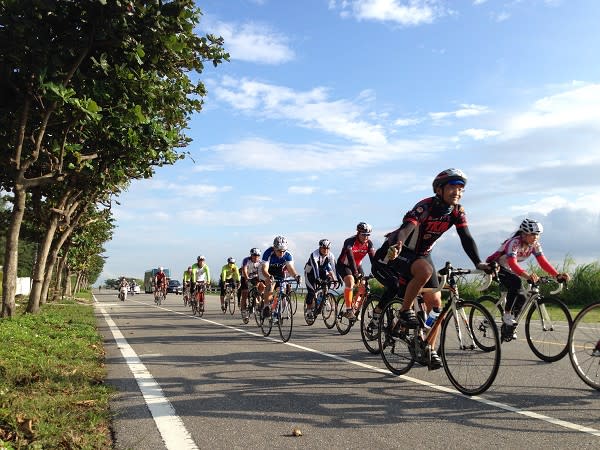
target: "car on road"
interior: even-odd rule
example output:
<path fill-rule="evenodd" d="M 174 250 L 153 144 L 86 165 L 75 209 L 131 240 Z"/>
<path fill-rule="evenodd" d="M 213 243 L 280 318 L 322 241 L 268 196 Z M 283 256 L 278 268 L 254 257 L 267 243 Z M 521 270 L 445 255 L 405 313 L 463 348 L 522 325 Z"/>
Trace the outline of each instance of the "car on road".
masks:
<path fill-rule="evenodd" d="M 167 293 L 174 293 L 177 295 L 182 294 L 183 287 L 180 281 L 178 280 L 172 279 L 171 281 L 170 279 L 167 288 Z"/>

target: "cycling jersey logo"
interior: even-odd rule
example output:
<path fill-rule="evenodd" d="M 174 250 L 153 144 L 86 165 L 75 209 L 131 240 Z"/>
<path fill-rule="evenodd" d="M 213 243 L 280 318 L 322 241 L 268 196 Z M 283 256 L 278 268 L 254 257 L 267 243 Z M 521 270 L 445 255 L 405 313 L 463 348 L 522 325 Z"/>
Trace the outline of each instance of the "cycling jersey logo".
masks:
<path fill-rule="evenodd" d="M 426 232 L 431 233 L 443 233 L 448 230 L 449 226 L 450 228 L 450 223 L 446 221 L 431 221 L 433 222 L 428 222 L 427 225 Z"/>

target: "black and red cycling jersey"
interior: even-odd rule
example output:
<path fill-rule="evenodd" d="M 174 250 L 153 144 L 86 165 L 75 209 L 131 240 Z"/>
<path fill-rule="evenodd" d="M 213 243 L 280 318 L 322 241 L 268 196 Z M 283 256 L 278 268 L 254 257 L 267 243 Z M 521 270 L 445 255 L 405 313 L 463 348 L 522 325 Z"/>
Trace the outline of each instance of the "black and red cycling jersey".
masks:
<path fill-rule="evenodd" d="M 165 284 L 166 282 L 166 274 L 163 272 L 157 272 L 155 276 L 155 282 L 158 287 L 159 287 Z"/>
<path fill-rule="evenodd" d="M 358 236 L 355 235 L 345 240 L 339 257 L 337 261 L 337 265 L 348 266 L 354 275 L 359 272 L 359 268 L 364 257 L 368 255 L 372 263 L 375 252 L 372 241 L 368 238 L 363 244 L 359 241 Z"/>

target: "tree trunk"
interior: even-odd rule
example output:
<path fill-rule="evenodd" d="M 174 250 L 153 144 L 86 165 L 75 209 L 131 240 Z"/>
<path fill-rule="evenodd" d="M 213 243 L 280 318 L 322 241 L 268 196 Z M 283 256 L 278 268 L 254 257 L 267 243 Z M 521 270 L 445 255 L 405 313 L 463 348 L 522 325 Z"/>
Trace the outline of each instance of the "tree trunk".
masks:
<path fill-rule="evenodd" d="M 10 224 L 6 239 L 5 255 L 3 273 L 2 312 L 0 317 L 10 317 L 14 316 L 15 310 L 15 302 L 17 275 L 19 234 L 25 210 L 26 200 L 26 192 L 24 186 L 20 184 L 16 184 L 13 190 L 14 194 L 13 207 Z"/>
<path fill-rule="evenodd" d="M 66 278 L 65 283 L 65 288 L 63 297 L 71 297 L 72 295 L 72 290 L 71 292 L 72 287 L 71 278 L 71 271 L 68 265 L 66 265 L 66 269 L 65 274 Z"/>
<path fill-rule="evenodd" d="M 27 308 L 27 312 L 31 313 L 35 313 L 39 312 L 40 306 L 40 300 L 42 289 L 42 284 L 44 280 L 45 268 L 52 241 L 58 225 L 58 217 L 54 214 L 47 228 L 45 238 L 39 247 L 35 265 L 34 265 L 32 285 Z"/>

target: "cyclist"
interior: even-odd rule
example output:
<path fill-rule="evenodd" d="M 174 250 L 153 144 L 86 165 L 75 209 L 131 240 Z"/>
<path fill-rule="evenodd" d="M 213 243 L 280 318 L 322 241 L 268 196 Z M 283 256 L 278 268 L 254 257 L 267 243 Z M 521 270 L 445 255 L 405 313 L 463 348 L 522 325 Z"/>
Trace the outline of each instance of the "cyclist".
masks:
<path fill-rule="evenodd" d="M 157 273 L 155 274 L 154 279 L 154 294 L 156 299 L 156 294 L 158 291 L 162 291 L 165 298 L 166 299 L 167 276 L 166 275 L 162 266 L 160 266 Z"/>
<path fill-rule="evenodd" d="M 183 274 L 182 276 L 182 280 L 184 288 L 184 301 L 186 300 L 185 297 L 187 294 L 187 300 L 191 299 L 193 294 L 192 280 L 193 278 L 193 270 L 191 264 Z"/>
<path fill-rule="evenodd" d="M 307 308 L 307 316 L 312 318 L 313 312 L 313 302 L 315 298 L 315 292 L 318 288 L 318 283 L 327 283 L 328 280 L 337 281 L 338 277 L 335 268 L 335 258 L 330 250 L 331 244 L 328 239 L 322 239 L 318 242 L 319 246 L 310 256 L 304 268 L 305 278 L 305 283 L 307 290 L 305 301 Z"/>
<path fill-rule="evenodd" d="M 355 283 L 359 281 L 364 275 L 361 263 L 364 257 L 368 255 L 372 265 L 375 252 L 373 244 L 369 237 L 372 231 L 372 226 L 364 222 L 358 222 L 356 229 L 356 235 L 346 239 L 336 265 L 337 272 L 343 279 L 345 285 L 344 292 L 344 297 L 346 310 L 345 317 L 351 320 L 357 320 L 352 308 L 353 290 Z"/>
<path fill-rule="evenodd" d="M 396 295 L 403 298 L 400 320 L 406 327 L 415 328 L 418 322 L 412 307 L 416 297 L 423 287 L 438 288 L 437 274 L 431 256 L 432 249 L 436 241 L 454 224 L 465 252 L 477 268 L 489 271 L 489 266 L 481 261 L 476 244 L 469 231 L 465 212 L 459 201 L 463 194 L 467 179 L 464 173 L 457 169 L 450 168 L 439 173 L 434 179 L 432 184 L 434 196 L 421 200 L 404 216 L 402 225 L 397 229 L 387 234 L 383 245 L 377 250 L 372 270 L 375 277 L 385 286 L 379 305 L 374 311 L 373 323 L 377 323 L 382 310 Z M 423 296 L 429 311 L 441 312 L 441 293 L 426 292 Z M 438 332 L 432 336 L 433 346 L 428 348 L 429 369 L 433 370 L 441 368 L 441 360 L 434 348 Z"/>
<path fill-rule="evenodd" d="M 221 308 L 224 313 L 226 308 L 224 302 L 226 284 L 235 284 L 235 290 L 237 290 L 237 286 L 240 281 L 240 275 L 239 270 L 235 262 L 235 258 L 229 257 L 226 264 L 222 267 L 220 279 L 220 296 Z"/>
<path fill-rule="evenodd" d="M 123 293 L 123 301 L 127 299 L 127 295 L 129 286 L 129 284 L 126 278 L 125 277 L 121 277 L 121 280 L 119 284 L 119 292 L 122 293 Z"/>
<path fill-rule="evenodd" d="M 515 318 L 519 313 L 526 299 L 526 295 L 520 279 L 524 278 L 535 284 L 539 279 L 538 275 L 532 271 L 528 272 L 519 265 L 533 254 L 542 269 L 552 277 L 556 277 L 559 282 L 570 281 L 570 276 L 566 273 L 559 273 L 545 257 L 538 238 L 543 231 L 543 225 L 535 220 L 526 218 L 521 223 L 518 231 L 514 233 L 511 237 L 503 242 L 499 249 L 486 259 L 487 263 L 497 262 L 500 267 L 498 275 L 500 283 L 508 289 L 503 319 L 504 324 L 511 326 L 516 325 Z"/>
<path fill-rule="evenodd" d="M 197 257 L 197 263 L 192 264 L 192 271 L 191 296 L 199 289 L 202 284 L 206 287 L 210 285 L 210 271 L 209 267 L 205 262 L 205 258 L 202 254 Z M 200 298 L 200 302 L 203 302 L 204 297 L 203 296 Z"/>
<path fill-rule="evenodd" d="M 262 255 L 262 261 L 261 270 L 259 273 L 260 280 L 265 283 L 264 300 L 265 308 L 267 308 L 271 301 L 274 289 L 278 287 L 278 283 L 273 283 L 273 278 L 278 279 L 283 279 L 286 271 L 300 283 L 301 276 L 295 270 L 293 258 L 292 254 L 287 250 L 288 246 L 287 239 L 282 236 L 276 236 L 273 242 L 273 246 L 269 247 Z M 271 313 L 276 309 L 276 301 L 271 306 Z M 277 317 L 273 317 L 273 321 L 277 322 Z"/>
<path fill-rule="evenodd" d="M 261 257 L 261 251 L 257 248 L 251 248 L 249 256 L 243 259 L 240 272 L 241 280 L 241 306 L 243 318 L 248 318 L 247 303 L 248 293 L 250 285 L 258 287 L 259 292 L 264 292 L 264 283 L 258 279 L 261 265 L 260 255 Z"/>

